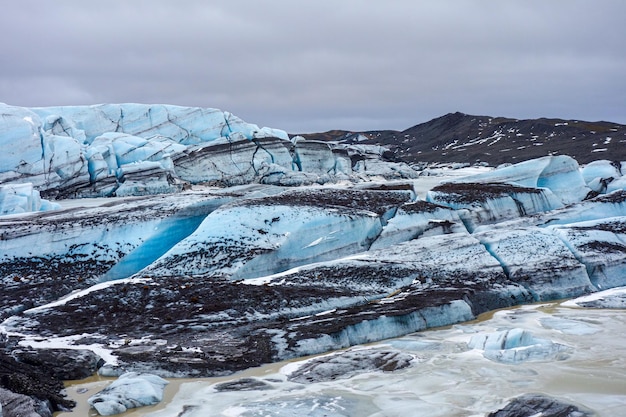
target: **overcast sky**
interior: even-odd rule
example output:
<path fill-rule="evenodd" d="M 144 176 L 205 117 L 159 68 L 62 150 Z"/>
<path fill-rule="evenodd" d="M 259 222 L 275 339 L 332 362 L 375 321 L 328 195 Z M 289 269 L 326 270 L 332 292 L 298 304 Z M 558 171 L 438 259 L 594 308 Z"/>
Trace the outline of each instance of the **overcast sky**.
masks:
<path fill-rule="evenodd" d="M 131 102 L 158 103 L 221 108 L 252 123 L 284 129 L 293 133 L 331 130 L 404 129 L 450 112 L 522 118 L 555 117 L 626 122 L 626 1 L 620 0 L 148 0 L 22 0 L 5 2 L 0 13 L 0 102 L 28 107 Z"/>

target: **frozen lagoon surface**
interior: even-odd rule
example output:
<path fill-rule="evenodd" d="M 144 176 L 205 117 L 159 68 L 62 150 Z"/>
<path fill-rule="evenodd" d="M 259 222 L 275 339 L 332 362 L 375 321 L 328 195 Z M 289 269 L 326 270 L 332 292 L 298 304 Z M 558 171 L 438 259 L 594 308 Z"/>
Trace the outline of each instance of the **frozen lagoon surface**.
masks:
<path fill-rule="evenodd" d="M 287 377 L 311 358 L 273 364 L 225 377 L 193 380 L 171 380 L 162 403 L 120 414 L 127 417 L 274 416 L 367 416 L 371 417 L 416 415 L 435 417 L 484 416 L 503 407 L 513 398 L 526 393 L 541 393 L 594 412 L 598 417 L 621 416 L 626 408 L 626 310 L 582 308 L 570 301 L 565 303 L 546 303 L 529 305 L 487 313 L 475 321 L 444 328 L 425 331 L 365 346 L 352 347 L 350 351 L 363 350 L 367 355 L 379 350 L 407 353 L 415 357 L 409 367 L 391 372 L 374 371 L 351 373 L 349 378 L 307 383 L 292 382 Z M 104 387 L 108 381 L 73 385 L 68 388 L 68 394 L 82 403 L 73 413 L 59 413 L 59 417 L 77 416 L 88 397 Z M 223 390 L 219 387 L 234 381 L 248 381 L 247 389 L 238 391 Z M 504 357 L 515 356 L 522 359 L 514 362 L 494 359 L 494 351 L 501 351 Z M 491 342 L 470 349 L 471 341 L 482 338 Z M 606 292 L 610 297 L 624 296 L 626 288 Z M 510 339 L 500 344 L 494 341 L 508 330 Z M 85 390 L 82 397 L 76 393 Z"/>

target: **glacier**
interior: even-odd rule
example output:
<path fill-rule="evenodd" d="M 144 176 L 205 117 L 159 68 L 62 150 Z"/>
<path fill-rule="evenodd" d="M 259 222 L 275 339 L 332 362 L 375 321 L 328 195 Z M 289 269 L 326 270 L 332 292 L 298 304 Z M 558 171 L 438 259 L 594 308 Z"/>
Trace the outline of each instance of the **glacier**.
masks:
<path fill-rule="evenodd" d="M 204 375 L 250 365 L 242 358 L 256 355 L 253 364 L 322 352 L 469 320 L 486 311 L 536 301 L 568 298 L 624 284 L 623 220 L 626 212 L 626 194 L 622 190 L 564 205 L 548 187 L 515 186 L 539 168 L 527 162 L 518 167 L 505 167 L 508 183 L 491 183 L 497 172 L 457 178 L 425 193 L 418 192 L 419 180 L 365 185 L 302 186 L 289 189 L 267 184 L 191 190 L 157 196 L 130 196 L 18 218 L 10 215 L 0 219 L 1 247 L 0 268 L 8 290 L 3 297 L 5 327 L 22 335 L 21 327 L 67 337 L 82 330 L 78 322 L 60 332 L 52 330 L 65 315 L 79 310 L 90 317 L 103 346 L 112 346 L 119 364 L 103 368 L 110 374 L 133 365 L 140 371 L 151 369 L 166 375 Z M 133 351 L 117 345 L 121 325 L 134 328 L 132 337 L 142 339 L 142 333 L 167 334 L 176 341 L 182 328 L 196 329 L 198 340 L 185 340 L 186 350 L 176 351 L 145 338 Z M 54 304 L 59 297 L 108 281 L 112 284 Z M 206 348 L 227 331 L 233 340 L 213 353 Z M 561 181 L 555 173 L 550 179 L 560 191 L 573 174 L 570 162 Z M 136 350 L 155 353 L 147 362 L 136 361 Z M 227 353 L 240 359 L 218 366 Z M 482 175 L 490 176 L 486 183 L 476 181 Z M 47 289 L 33 296 L 31 288 Z M 512 196 L 513 204 L 499 202 Z M 537 162 L 545 170 L 546 160 Z"/>
<path fill-rule="evenodd" d="M 375 192 L 312 188 L 307 190 L 286 191 L 268 197 L 254 198 L 224 206 L 206 218 L 191 236 L 178 244 L 146 270 L 145 274 L 202 274 L 225 275 L 233 279 L 254 278 L 279 272 L 307 263 L 331 259 L 367 250 L 382 230 L 385 218 L 398 205 L 409 200 L 410 196 L 403 192 Z M 233 218 L 240 220 L 233 223 Z"/>
<path fill-rule="evenodd" d="M 197 179 L 183 170 L 183 179 L 179 177 L 174 165 L 177 156 L 185 160 L 180 154 L 200 149 L 211 143 L 231 143 L 243 140 L 250 141 L 271 138 L 290 143 L 287 133 L 278 129 L 262 128 L 245 122 L 228 112 L 207 108 L 195 108 L 166 105 L 149 105 L 128 103 L 87 106 L 48 107 L 30 109 L 0 104 L 0 112 L 3 116 L 0 128 L 0 146 L 12 150 L 0 156 L 0 184 L 7 182 L 32 182 L 39 191 L 52 196 L 79 196 L 138 195 L 180 191 L 187 177 L 191 180 Z M 138 178 L 144 179 L 131 187 L 132 179 L 136 182 Z M 152 182 L 146 186 L 143 181 Z"/>
<path fill-rule="evenodd" d="M 146 195 L 178 192 L 197 183 L 227 186 L 258 183 L 292 186 L 329 183 L 345 180 L 360 180 L 380 176 L 388 178 L 414 178 L 418 176 L 416 170 L 404 163 L 387 161 L 378 164 L 386 148 L 332 146 L 328 143 L 304 140 L 301 136 L 292 138 L 283 130 L 248 123 L 229 112 L 211 108 L 140 104 L 135 103 L 31 108 L 18 107 L 0 103 L 0 147 L 11 150 L 0 155 L 0 185 L 30 182 L 44 197 L 59 198 Z M 371 167 L 362 166 L 367 161 Z"/>
<path fill-rule="evenodd" d="M 159 105 L 121 104 L 26 109 L 1 104 L 0 144 L 10 150 L 0 157 L 0 315 L 0 346 L 10 351 L 18 349 L 52 352 L 52 348 L 91 350 L 102 358 L 99 375 L 116 378 L 128 372 L 169 377 L 221 377 L 269 363 L 342 349 L 351 349 L 316 365 L 323 383 L 332 383 L 334 373 L 349 380 L 388 367 L 395 375 L 421 363 L 421 355 L 446 344 L 425 342 L 408 335 L 443 326 L 460 326 L 494 310 L 585 295 L 626 285 L 626 191 L 623 186 L 623 163 L 600 161 L 581 166 L 569 156 L 551 156 L 493 169 L 431 167 L 427 170 L 385 158 L 385 147 L 328 143 L 291 138 L 283 131 L 251 125 L 222 110 Z M 515 325 L 468 331 L 454 352 L 508 366 L 520 363 L 563 362 L 577 353 L 554 336 L 597 334 L 601 330 L 592 323 L 542 316 L 532 331 Z M 342 409 L 360 410 L 359 400 L 315 396 L 267 403 L 267 410 L 278 410 L 283 401 L 340 414 Z M 623 297 L 617 292 L 603 298 L 579 300 L 577 305 L 623 308 Z M 364 352 L 350 347 L 400 337 L 383 350 Z M 238 386 L 255 388 L 257 381 L 242 381 Z M 122 409 L 109 403 L 108 411 Z M 364 369 L 350 367 L 357 361 Z"/>

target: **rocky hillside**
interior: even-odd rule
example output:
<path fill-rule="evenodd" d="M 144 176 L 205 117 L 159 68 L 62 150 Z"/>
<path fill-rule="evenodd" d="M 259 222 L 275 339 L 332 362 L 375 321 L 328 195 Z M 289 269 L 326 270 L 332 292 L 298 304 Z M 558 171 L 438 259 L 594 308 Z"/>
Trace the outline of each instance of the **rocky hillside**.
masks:
<path fill-rule="evenodd" d="M 626 126 L 609 122 L 592 122 L 542 118 L 538 119 L 522 120 L 501 117 L 475 116 L 457 112 L 449 114 L 415 126 L 400 132 L 391 130 L 360 132 L 351 132 L 336 130 L 323 133 L 301 135 L 308 139 L 340 141 L 344 143 L 379 144 L 390 148 L 397 157 L 407 162 L 465 162 L 469 163 L 486 162 L 491 165 L 506 163 L 513 163 L 549 155 L 568 154 L 582 164 L 601 159 L 620 161 L 626 159 Z"/>

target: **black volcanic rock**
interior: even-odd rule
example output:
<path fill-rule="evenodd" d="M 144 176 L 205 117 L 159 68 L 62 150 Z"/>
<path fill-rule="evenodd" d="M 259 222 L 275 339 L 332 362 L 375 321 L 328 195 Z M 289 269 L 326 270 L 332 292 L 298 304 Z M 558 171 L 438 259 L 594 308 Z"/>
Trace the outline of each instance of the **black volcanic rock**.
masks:
<path fill-rule="evenodd" d="M 40 369 L 45 369 L 55 378 L 62 380 L 77 380 L 86 378 L 96 373 L 98 368 L 105 362 L 100 357 L 90 350 L 84 349 L 22 349 L 13 351 L 13 355 L 19 362 L 34 366 Z"/>
<path fill-rule="evenodd" d="M 349 350 L 313 359 L 305 363 L 299 368 L 290 374 L 288 378 L 291 381 L 302 383 L 322 382 L 349 378 L 360 373 L 376 371 L 391 372 L 408 367 L 414 358 L 409 354 L 397 351 L 387 350 L 377 350 L 373 349 L 365 350 Z"/>
<path fill-rule="evenodd" d="M 272 389 L 271 385 L 265 382 L 255 378 L 243 378 L 230 382 L 226 382 L 216 385 L 215 388 L 218 392 L 227 391 L 246 391 L 263 390 L 267 390 Z"/>
<path fill-rule="evenodd" d="M 48 366 L 36 366 L 18 361 L 10 355 L 0 352 L 0 403 L 2 407 L 3 416 L 18 416 L 22 415 L 29 416 L 33 415 L 50 416 L 53 411 L 65 410 L 75 406 L 74 401 L 68 399 L 61 393 L 64 388 L 63 383 L 51 374 Z"/>
<path fill-rule="evenodd" d="M 407 162 L 449 163 L 453 162 L 472 163 L 485 162 L 491 165 L 498 165 L 504 163 L 514 163 L 549 155 L 568 154 L 582 164 L 605 158 L 618 161 L 626 160 L 626 126 L 610 122 L 590 122 L 574 120 L 550 119 L 546 118 L 522 120 L 500 117 L 476 116 L 455 112 L 417 125 L 400 132 L 387 130 L 381 131 L 355 132 L 333 131 L 323 133 L 301 135 L 308 139 L 332 140 L 344 143 L 374 144 L 388 147 L 399 158 Z"/>
<path fill-rule="evenodd" d="M 592 414 L 586 411 L 581 410 L 575 405 L 565 403 L 558 400 L 542 394 L 526 394 L 514 399 L 503 408 L 497 411 L 490 413 L 487 417 L 531 417 L 535 416 L 550 417 L 590 417 Z"/>
<path fill-rule="evenodd" d="M 4 408 L 0 409 L 2 417 L 52 417 L 52 413 L 45 402 L 29 396 L 15 393 L 6 389 L 0 388 L 0 404 Z"/>

